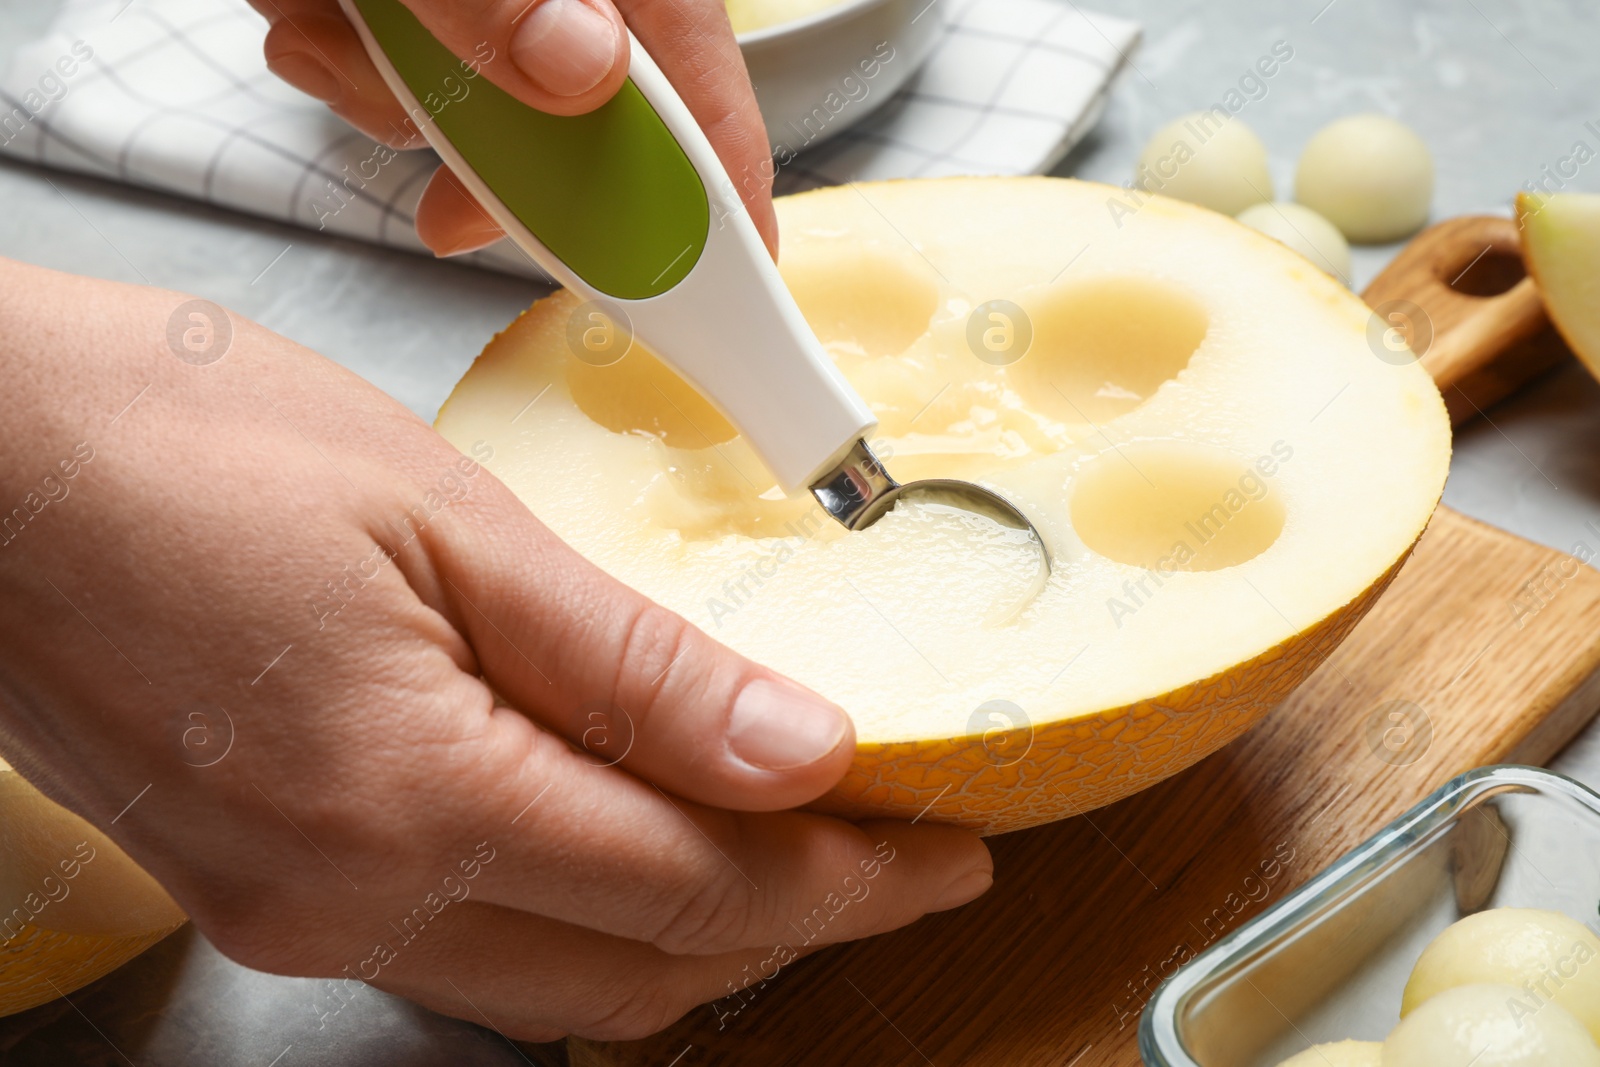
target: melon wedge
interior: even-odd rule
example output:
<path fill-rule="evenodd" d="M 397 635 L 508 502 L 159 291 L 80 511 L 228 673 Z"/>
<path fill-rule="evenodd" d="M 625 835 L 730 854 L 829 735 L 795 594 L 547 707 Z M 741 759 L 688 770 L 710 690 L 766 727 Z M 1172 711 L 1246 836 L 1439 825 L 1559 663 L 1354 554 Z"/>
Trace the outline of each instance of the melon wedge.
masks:
<path fill-rule="evenodd" d="M 44 796 L 4 761 L 0 760 L 0 935 L 0 1016 L 19 1012 L 71 992 L 121 966 L 183 924 L 187 918 L 162 888 L 115 844 L 91 824 Z"/>
<path fill-rule="evenodd" d="M 869 530 L 846 535 L 807 497 L 784 497 L 726 420 L 641 347 L 604 367 L 574 356 L 575 297 L 563 292 L 539 301 L 488 346 L 442 409 L 436 426 L 456 446 L 493 445 L 492 469 L 547 525 L 601 567 L 690 619 L 722 642 L 805 683 L 850 711 L 859 737 L 854 768 L 816 807 L 848 816 L 924 816 L 994 834 L 1109 804 L 1197 762 L 1260 720 L 1325 658 L 1379 595 L 1425 527 L 1446 480 L 1451 434 L 1437 389 L 1415 361 L 1396 361 L 1368 310 L 1338 283 L 1272 239 L 1206 210 L 1156 196 L 1132 217 L 1106 211 L 1117 189 L 1062 179 L 957 179 L 867 184 L 781 199 L 784 276 L 815 331 L 881 419 L 878 451 L 901 479 L 942 475 L 982 480 L 1027 509 L 1048 541 L 1055 567 L 1041 590 L 1035 551 L 984 519 L 925 502 L 904 504 Z"/>
<path fill-rule="evenodd" d="M 1560 194 L 1537 196 L 1524 192 L 1517 196 L 1518 221 L 1523 231 L 1523 252 L 1526 265 L 1538 285 L 1547 310 L 1558 331 L 1593 373 L 1600 378 L 1600 194 Z"/>

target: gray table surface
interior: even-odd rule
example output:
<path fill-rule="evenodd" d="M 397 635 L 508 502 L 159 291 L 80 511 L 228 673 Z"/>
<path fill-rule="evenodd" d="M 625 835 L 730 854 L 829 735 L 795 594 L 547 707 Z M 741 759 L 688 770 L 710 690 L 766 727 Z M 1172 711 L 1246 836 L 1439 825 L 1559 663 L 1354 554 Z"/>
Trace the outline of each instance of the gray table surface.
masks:
<path fill-rule="evenodd" d="M 1171 117 L 1218 101 L 1276 41 L 1288 41 L 1295 54 L 1240 114 L 1267 142 L 1280 195 L 1288 197 L 1297 152 L 1312 132 L 1331 119 L 1364 109 L 1394 113 L 1418 129 L 1434 151 L 1438 174 L 1434 214 L 1505 213 L 1513 193 L 1583 141 L 1600 150 L 1600 80 L 1600 10 L 1589 0 L 1301 0 L 1293 1 L 1095 0 L 1092 7 L 1137 18 L 1146 36 L 1099 127 L 1055 172 L 1121 184 L 1146 137 Z M 76 273 L 190 291 L 231 307 L 357 371 L 428 419 L 483 344 L 541 291 L 531 282 L 339 240 L 139 190 L 0 162 L 0 254 Z M 328 993 L 318 982 L 260 976 L 225 961 L 188 931 L 74 998 L 83 1016 L 58 1003 L 0 1024 L 0 1063 L 276 1064 L 508 1064 L 555 1059 L 555 1049 L 516 1050 L 487 1031 L 436 1016 L 369 990 L 323 1025 Z M 1575 365 L 1557 372 L 1459 431 L 1445 502 L 1461 511 L 1565 552 L 1581 541 L 1600 547 L 1600 386 Z M 1555 767 L 1600 786 L 1599 725 L 1575 742 Z M 1393 247 L 1356 250 L 1354 286 L 1362 287 L 1393 254 Z M 1567 188 L 1600 192 L 1600 160 L 1584 167 Z M 115 1052 L 84 1015 L 120 1045 Z"/>

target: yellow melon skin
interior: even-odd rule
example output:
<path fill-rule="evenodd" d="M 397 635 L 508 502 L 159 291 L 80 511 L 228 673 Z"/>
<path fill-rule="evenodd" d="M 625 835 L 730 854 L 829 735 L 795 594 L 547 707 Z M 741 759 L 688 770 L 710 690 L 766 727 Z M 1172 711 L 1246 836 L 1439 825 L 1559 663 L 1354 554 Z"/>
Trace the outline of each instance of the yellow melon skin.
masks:
<path fill-rule="evenodd" d="M 1038 557 L 992 553 L 898 509 L 869 530 L 848 534 L 815 517 L 815 502 L 774 493 L 749 447 L 713 407 L 644 350 L 604 364 L 586 359 L 571 338 L 585 306 L 564 291 L 539 301 L 490 343 L 439 412 L 438 431 L 463 450 L 493 445 L 485 465 L 581 554 L 735 649 L 809 686 L 851 713 L 859 740 L 851 770 L 813 809 L 850 818 L 924 818 L 996 835 L 1113 804 L 1182 770 L 1246 733 L 1313 672 L 1368 611 L 1409 555 L 1439 498 L 1449 466 L 1449 424 L 1437 390 L 1421 367 L 1374 340 L 1376 319 L 1349 291 L 1277 242 L 1218 214 L 1157 196 L 1124 210 L 1124 191 L 1066 179 L 958 179 L 867 184 L 780 199 L 784 279 L 831 356 L 880 417 L 881 453 L 899 478 L 962 477 L 984 481 L 1021 504 L 1053 547 L 1050 579 L 1019 615 L 990 615 L 991 590 L 1016 591 Z M 1132 614 L 1121 599 L 1175 541 L 1252 462 L 1271 483 L 1260 505 L 1241 503 L 1235 541 L 1198 537 L 1217 556 L 1171 572 Z M 988 309 L 1004 304 L 1032 323 L 1032 348 L 1012 359 L 986 358 Z M 1275 476 L 1259 463 L 1285 447 Z M 1144 516 L 1159 538 L 1122 519 Z"/>
<path fill-rule="evenodd" d="M 110 973 L 144 952 L 184 924 L 180 921 L 172 926 L 129 937 L 99 937 L 58 933 L 33 926 L 24 927 L 18 935 L 0 949 L 0 1016 L 15 1014 L 67 995 Z"/>
<path fill-rule="evenodd" d="M 20 1012 L 70 993 L 112 972 L 182 926 L 188 920 L 164 890 L 113 842 L 85 820 L 48 798 L 0 759 L 0 1017 Z"/>
<path fill-rule="evenodd" d="M 1359 597 L 1314 626 L 1246 664 L 1160 696 L 1081 718 L 979 736 L 884 744 L 860 743 L 848 774 L 810 809 L 847 818 L 918 817 L 971 829 L 984 837 L 1024 829 L 1069 817 L 1124 799 L 1185 769 L 1243 735 L 1317 669 L 1375 603 L 1409 556 L 1410 552 Z"/>

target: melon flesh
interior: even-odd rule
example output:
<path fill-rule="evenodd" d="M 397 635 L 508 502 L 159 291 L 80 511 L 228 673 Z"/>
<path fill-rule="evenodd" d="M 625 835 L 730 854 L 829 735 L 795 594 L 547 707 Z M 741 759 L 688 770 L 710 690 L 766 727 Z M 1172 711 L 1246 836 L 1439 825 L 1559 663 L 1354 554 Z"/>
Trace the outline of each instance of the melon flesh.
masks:
<path fill-rule="evenodd" d="M 1315 1046 L 1283 1062 L 1279 1067 L 1382 1067 L 1382 1042 L 1343 1041 Z"/>
<path fill-rule="evenodd" d="M 736 34 L 746 34 L 810 16 L 839 4 L 842 0 L 726 0 L 726 9 L 731 26 Z"/>
<path fill-rule="evenodd" d="M 1383 1043 L 1382 1067 L 1600 1067 L 1600 1050 L 1579 1022 L 1558 1005 L 1549 1002 L 1537 1007 L 1522 989 L 1504 984 L 1462 985 L 1440 993 L 1407 1015 Z"/>
<path fill-rule="evenodd" d="M 1509 984 L 1523 988 L 1528 1003 L 1549 1001 L 1562 1007 L 1587 1028 L 1596 1042 L 1600 1042 L 1600 938 L 1582 923 L 1562 913 L 1533 909 L 1495 908 L 1464 918 L 1443 931 L 1427 948 L 1416 965 L 1404 991 L 1402 1016 L 1408 1015 L 1440 992 L 1459 986 L 1489 983 Z"/>
<path fill-rule="evenodd" d="M 1254 722 L 1312 669 L 1359 617 L 1421 533 L 1441 493 L 1449 458 L 1449 428 L 1439 394 L 1420 366 L 1374 355 L 1366 307 L 1303 258 L 1233 220 L 1157 196 L 1132 217 L 1107 212 L 1110 187 L 1059 179 L 951 179 L 822 190 L 779 201 L 783 274 L 815 331 L 881 420 L 875 446 L 901 481 L 932 475 L 976 479 L 1018 502 L 1045 535 L 1054 566 L 1043 588 L 1034 548 L 991 522 L 930 503 L 903 505 L 867 531 L 845 534 L 807 496 L 785 497 L 732 428 L 707 402 L 640 347 L 606 368 L 576 360 L 566 341 L 576 299 L 562 292 L 539 302 L 490 344 L 441 411 L 437 428 L 459 447 L 492 443 L 491 469 L 553 530 L 593 561 L 741 652 L 805 683 L 851 712 L 860 744 L 857 770 L 839 789 L 841 811 L 913 813 L 938 797 L 934 815 L 992 832 L 1106 803 L 1190 764 Z M 1001 359 L 983 343 L 988 327 L 1000 329 Z M 1025 354 L 1003 345 L 1031 333 Z M 1021 308 L 992 317 L 993 300 Z"/>
<path fill-rule="evenodd" d="M 1540 198 L 1523 192 L 1517 199 L 1518 219 L 1523 231 L 1524 257 L 1552 319 L 1565 340 L 1596 376 L 1600 376 L 1600 194 L 1557 194 Z"/>

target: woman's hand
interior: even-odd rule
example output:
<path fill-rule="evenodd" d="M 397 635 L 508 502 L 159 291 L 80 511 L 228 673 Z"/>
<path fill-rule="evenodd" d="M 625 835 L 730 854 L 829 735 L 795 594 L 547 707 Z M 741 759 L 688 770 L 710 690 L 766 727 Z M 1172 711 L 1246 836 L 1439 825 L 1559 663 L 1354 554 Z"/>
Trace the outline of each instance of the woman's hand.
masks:
<path fill-rule="evenodd" d="M 981 841 L 956 829 L 887 821 L 858 825 L 784 809 L 821 795 L 849 765 L 854 731 L 840 708 L 734 653 L 593 567 L 550 533 L 477 460 L 461 454 L 371 385 L 261 327 L 179 294 L 78 278 L 0 260 L 0 346 L 9 381 L 0 394 L 0 449 L 0 751 L 49 795 L 102 828 L 160 881 L 222 952 L 273 973 L 358 979 L 522 1038 L 642 1036 L 816 946 L 888 930 L 977 896 L 989 884 L 991 861 Z"/>
<path fill-rule="evenodd" d="M 459 57 L 476 63 L 485 77 L 524 103 L 553 115 L 587 113 L 610 99 L 626 78 L 629 48 L 626 30 L 630 26 L 678 91 L 716 149 L 770 251 L 777 253 L 777 226 L 771 203 L 772 166 L 766 133 L 742 59 L 721 0 L 405 0 L 421 22 Z M 294 87 L 329 104 L 333 111 L 371 137 L 397 148 L 422 147 L 421 133 L 383 81 L 335 0 L 250 0 L 271 23 L 264 47 L 269 68 Z M 424 192 L 417 213 L 418 236 L 439 256 L 482 248 L 503 234 L 448 168 L 440 167 Z"/>

